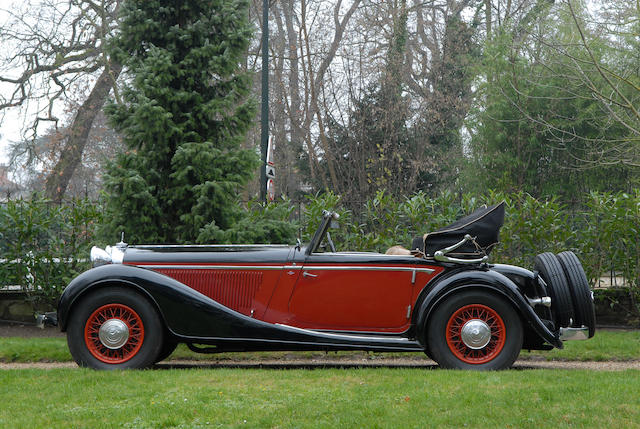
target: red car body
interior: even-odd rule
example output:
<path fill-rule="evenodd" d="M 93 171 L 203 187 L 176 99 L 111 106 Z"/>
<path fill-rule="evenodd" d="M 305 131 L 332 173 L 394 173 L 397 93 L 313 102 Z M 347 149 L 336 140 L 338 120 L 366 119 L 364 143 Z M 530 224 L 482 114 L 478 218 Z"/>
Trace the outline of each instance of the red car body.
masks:
<path fill-rule="evenodd" d="M 193 246 L 129 246 L 123 244 L 91 251 L 95 267 L 70 282 L 60 299 L 56 321 L 67 334 L 70 351 L 79 365 L 102 369 L 146 367 L 167 357 L 181 341 L 194 350 L 208 353 L 250 350 L 337 350 L 424 351 L 444 367 L 478 369 L 499 369 L 511 366 L 521 348 L 542 349 L 561 347 L 563 339 L 588 338 L 594 333 L 593 305 L 582 269 L 573 253 L 539 255 L 536 272 L 513 266 L 486 264 L 486 257 L 476 258 L 458 252 L 475 239 L 467 234 L 463 240 L 430 255 L 417 251 L 403 255 L 389 255 L 370 252 L 335 252 L 328 230 L 336 215 L 326 211 L 321 224 L 309 245 Z M 332 251 L 321 251 L 321 243 L 327 241 Z"/>

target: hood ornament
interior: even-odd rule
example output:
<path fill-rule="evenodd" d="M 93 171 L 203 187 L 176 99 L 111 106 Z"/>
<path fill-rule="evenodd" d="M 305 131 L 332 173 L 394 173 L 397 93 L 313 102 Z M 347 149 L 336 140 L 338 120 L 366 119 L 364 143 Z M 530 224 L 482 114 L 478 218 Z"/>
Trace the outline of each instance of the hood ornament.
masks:
<path fill-rule="evenodd" d="M 121 233 L 121 241 L 117 243 L 116 243 L 115 247 L 119 249 L 123 249 L 127 248 L 128 244 L 125 242 L 124 241 L 125 234 L 123 230 Z"/>

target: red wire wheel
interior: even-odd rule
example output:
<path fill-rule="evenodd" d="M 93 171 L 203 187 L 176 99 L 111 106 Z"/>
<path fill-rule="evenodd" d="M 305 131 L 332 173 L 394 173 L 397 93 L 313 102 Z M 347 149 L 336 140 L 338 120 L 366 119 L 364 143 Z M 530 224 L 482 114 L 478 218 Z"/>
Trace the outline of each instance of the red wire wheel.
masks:
<path fill-rule="evenodd" d="M 97 308 L 87 319 L 84 331 L 84 338 L 88 351 L 99 361 L 109 364 L 120 364 L 126 362 L 135 356 L 141 349 L 144 339 L 145 332 L 141 317 L 130 307 L 124 304 L 112 303 Z"/>
<path fill-rule="evenodd" d="M 500 354 L 506 342 L 506 331 L 505 324 L 499 314 L 488 306 L 480 304 L 470 304 L 460 308 L 451 315 L 446 326 L 446 342 L 454 356 L 464 363 L 475 365 L 488 363 Z"/>

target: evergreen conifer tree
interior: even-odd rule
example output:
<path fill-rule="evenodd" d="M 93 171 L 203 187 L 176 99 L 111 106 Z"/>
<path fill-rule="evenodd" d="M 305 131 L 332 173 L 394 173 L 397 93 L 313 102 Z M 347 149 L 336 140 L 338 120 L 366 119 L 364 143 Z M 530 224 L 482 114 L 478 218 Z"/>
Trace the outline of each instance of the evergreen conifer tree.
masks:
<path fill-rule="evenodd" d="M 120 32 L 111 42 L 113 54 L 127 67 L 129 79 L 121 92 L 122 102 L 108 106 L 107 111 L 113 125 L 122 135 L 128 149 L 109 166 L 105 182 L 109 223 L 105 226 L 110 237 L 124 230 L 128 242 L 169 243 L 214 242 L 224 240 L 224 231 L 232 226 L 239 216 L 238 195 L 258 165 L 256 151 L 242 147 L 242 142 L 255 116 L 255 103 L 250 97 L 250 78 L 238 68 L 247 49 L 251 29 L 248 19 L 248 2 L 244 0 L 126 0 L 123 5 Z"/>

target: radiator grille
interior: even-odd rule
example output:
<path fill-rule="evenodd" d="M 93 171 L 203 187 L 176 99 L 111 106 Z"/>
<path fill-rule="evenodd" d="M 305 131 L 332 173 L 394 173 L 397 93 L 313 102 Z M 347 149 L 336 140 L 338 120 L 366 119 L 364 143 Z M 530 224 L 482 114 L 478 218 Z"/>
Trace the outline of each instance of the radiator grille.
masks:
<path fill-rule="evenodd" d="M 258 291 L 262 281 L 262 273 L 255 271 L 221 270 L 191 269 L 187 270 L 175 269 L 159 269 L 157 271 L 169 276 L 203 294 L 213 299 L 223 305 L 236 311 L 249 315 L 251 310 L 254 297 Z"/>

